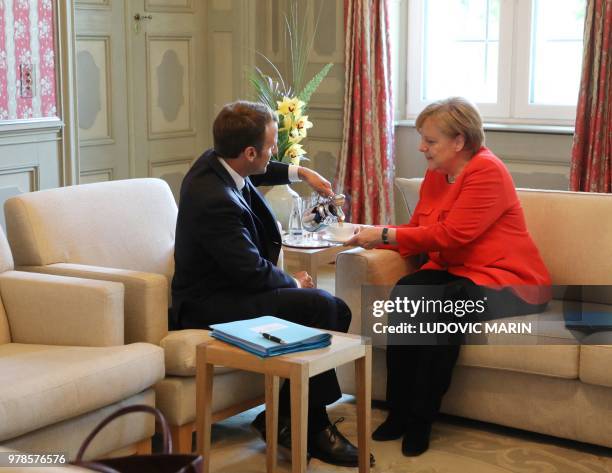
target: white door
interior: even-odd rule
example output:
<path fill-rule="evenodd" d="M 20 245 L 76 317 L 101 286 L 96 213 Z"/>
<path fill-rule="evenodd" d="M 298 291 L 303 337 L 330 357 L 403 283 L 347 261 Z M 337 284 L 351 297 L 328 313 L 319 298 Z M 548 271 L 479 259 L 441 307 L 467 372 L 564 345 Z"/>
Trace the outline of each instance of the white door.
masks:
<path fill-rule="evenodd" d="M 128 132 L 127 83 L 125 53 L 126 46 L 124 16 L 124 0 L 75 0 L 76 59 L 78 112 L 80 155 L 80 183 L 85 183 L 127 178 L 130 176 L 128 154 Z"/>
<path fill-rule="evenodd" d="M 177 198 L 182 179 L 192 163 L 202 153 L 207 130 L 204 110 L 205 83 L 204 76 L 205 54 L 203 42 L 205 22 L 204 2 L 197 0 L 130 0 L 127 16 L 130 22 L 127 58 L 131 89 L 129 96 L 132 111 L 131 135 L 133 139 L 131 153 L 132 175 L 136 177 L 158 177 L 166 180 Z"/>

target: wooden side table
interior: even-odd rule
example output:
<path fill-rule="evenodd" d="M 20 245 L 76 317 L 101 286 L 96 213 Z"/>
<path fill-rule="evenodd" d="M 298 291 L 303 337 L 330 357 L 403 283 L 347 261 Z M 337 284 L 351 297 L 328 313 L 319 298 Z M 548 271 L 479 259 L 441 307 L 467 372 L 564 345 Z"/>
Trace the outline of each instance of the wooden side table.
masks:
<path fill-rule="evenodd" d="M 328 370 L 349 362 L 355 362 L 359 461 L 359 473 L 370 472 L 371 381 L 371 347 L 363 337 L 330 331 L 333 335 L 331 345 L 325 348 L 268 358 L 260 358 L 230 344 L 217 340 L 202 344 L 197 347 L 196 371 L 196 414 L 197 452 L 203 456 L 204 464 L 204 473 L 209 473 L 211 445 L 213 368 L 217 365 L 260 373 L 265 376 L 266 429 L 267 451 L 267 473 L 273 473 L 276 467 L 277 447 L 279 377 L 290 379 L 292 473 L 305 473 L 307 465 L 307 437 L 309 378 Z"/>
<path fill-rule="evenodd" d="M 317 287 L 317 279 L 318 267 L 322 264 L 331 263 L 335 262 L 337 254 L 351 248 L 353 248 L 341 245 L 319 248 L 297 248 L 285 245 L 283 245 L 283 251 L 286 256 L 298 258 L 299 269 L 307 271 L 311 276 L 313 281 L 314 287 Z"/>

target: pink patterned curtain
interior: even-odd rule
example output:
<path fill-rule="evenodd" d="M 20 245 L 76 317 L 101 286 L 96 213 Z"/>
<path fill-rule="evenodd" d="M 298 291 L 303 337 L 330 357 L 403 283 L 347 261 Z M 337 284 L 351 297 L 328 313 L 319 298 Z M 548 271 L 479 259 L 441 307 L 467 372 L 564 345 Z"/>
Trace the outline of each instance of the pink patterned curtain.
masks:
<path fill-rule="evenodd" d="M 612 145 L 612 69 L 610 56 L 612 31 L 612 0 L 588 0 L 585 22 L 583 65 L 581 84 L 578 103 L 572 154 L 570 177 L 570 190 L 575 191 L 603 192 L 612 193 L 612 159 L 611 155 Z"/>
<path fill-rule="evenodd" d="M 349 202 L 348 216 L 351 222 L 371 224 L 388 224 L 393 217 L 393 187 L 394 167 L 393 156 L 394 132 L 390 66 L 388 0 L 345 0 L 345 67 L 346 73 L 344 107 L 344 123 L 342 147 L 336 175 L 336 186 L 347 195 Z"/>

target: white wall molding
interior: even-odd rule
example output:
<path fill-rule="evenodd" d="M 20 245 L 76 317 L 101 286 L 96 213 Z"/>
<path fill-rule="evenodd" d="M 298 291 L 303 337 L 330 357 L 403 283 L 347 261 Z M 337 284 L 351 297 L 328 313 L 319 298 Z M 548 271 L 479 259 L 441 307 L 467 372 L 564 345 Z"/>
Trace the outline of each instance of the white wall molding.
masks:
<path fill-rule="evenodd" d="M 0 126 L 0 139 L 10 136 L 27 134 L 54 133 L 52 132 L 60 133 L 64 126 L 64 122 L 56 117 L 46 118 L 23 120 L 12 120 L 2 121 L 2 126 Z"/>
<path fill-rule="evenodd" d="M 79 159 L 78 126 L 77 119 L 78 115 L 76 73 L 76 38 L 74 22 L 74 0 L 55 0 L 56 14 L 57 54 L 58 66 L 57 64 L 58 111 L 64 123 L 63 136 L 61 150 L 61 180 L 60 185 L 64 186 L 78 184 L 79 180 Z"/>
<path fill-rule="evenodd" d="M 485 131 L 512 133 L 531 133 L 540 134 L 563 135 L 574 135 L 574 126 L 562 125 L 548 124 L 517 122 L 508 121 L 506 122 L 486 123 L 482 124 Z M 395 120 L 395 127 L 402 127 L 415 128 L 415 119 L 408 119 L 406 120 Z"/>

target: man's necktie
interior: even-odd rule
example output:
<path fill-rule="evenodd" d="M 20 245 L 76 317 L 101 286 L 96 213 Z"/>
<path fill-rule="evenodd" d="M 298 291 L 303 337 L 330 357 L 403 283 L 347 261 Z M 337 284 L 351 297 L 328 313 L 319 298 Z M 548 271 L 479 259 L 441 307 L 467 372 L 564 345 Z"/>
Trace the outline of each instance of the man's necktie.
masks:
<path fill-rule="evenodd" d="M 245 186 L 243 187 L 242 192 L 243 196 L 249 207 L 251 207 L 251 195 L 248 182 L 245 182 Z"/>

